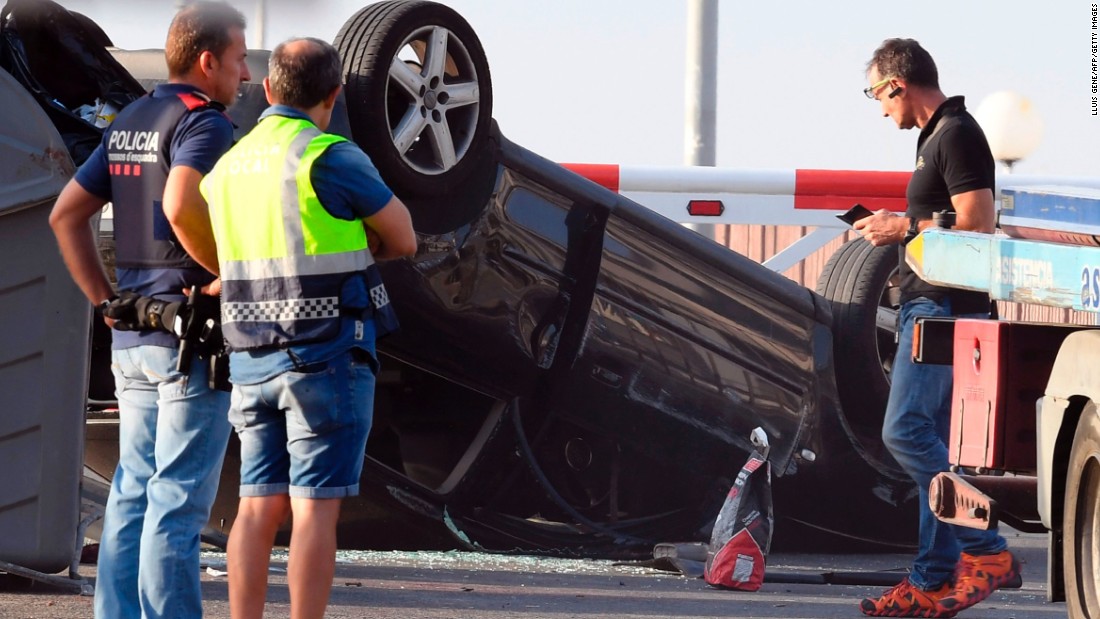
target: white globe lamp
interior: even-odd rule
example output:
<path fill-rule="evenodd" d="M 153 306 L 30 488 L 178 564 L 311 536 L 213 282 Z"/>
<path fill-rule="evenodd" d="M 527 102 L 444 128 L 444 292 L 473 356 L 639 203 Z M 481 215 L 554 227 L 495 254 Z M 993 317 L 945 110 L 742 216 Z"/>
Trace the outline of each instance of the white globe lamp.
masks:
<path fill-rule="evenodd" d="M 1017 93 L 1009 91 L 999 91 L 988 95 L 979 105 L 975 113 L 975 117 L 985 133 L 994 158 L 1003 163 L 1010 173 L 1016 162 L 1031 154 L 1038 145 L 1042 137 L 1043 123 L 1034 107 L 1028 99 Z"/>

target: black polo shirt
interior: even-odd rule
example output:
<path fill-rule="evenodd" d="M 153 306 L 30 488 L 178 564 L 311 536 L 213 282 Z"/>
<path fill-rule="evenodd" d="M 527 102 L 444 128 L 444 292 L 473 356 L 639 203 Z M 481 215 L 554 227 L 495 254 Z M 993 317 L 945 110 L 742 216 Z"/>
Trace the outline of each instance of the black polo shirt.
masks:
<path fill-rule="evenodd" d="M 946 210 L 954 212 L 950 196 L 984 188 L 995 190 L 995 163 L 986 139 L 978 123 L 966 110 L 963 96 L 955 96 L 944 101 L 922 130 L 918 139 L 916 165 L 907 189 L 907 216 L 922 220 L 931 220 L 935 212 Z M 987 312 L 990 308 L 988 295 L 983 292 L 965 291 L 936 286 L 926 283 L 913 272 L 904 259 L 904 246 L 899 246 L 901 299 L 902 303 L 918 297 L 926 297 L 938 301 L 950 295 L 953 314 Z"/>

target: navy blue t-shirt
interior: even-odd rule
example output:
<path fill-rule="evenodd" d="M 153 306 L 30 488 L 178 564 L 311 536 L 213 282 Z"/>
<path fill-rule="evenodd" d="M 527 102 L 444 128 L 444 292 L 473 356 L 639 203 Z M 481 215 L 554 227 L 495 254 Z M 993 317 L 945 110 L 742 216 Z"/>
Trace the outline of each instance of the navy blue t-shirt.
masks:
<path fill-rule="evenodd" d="M 169 149 L 170 167 L 188 166 L 205 175 L 211 170 L 216 162 L 233 144 L 233 124 L 224 113 L 212 108 L 199 108 L 183 116 L 173 134 Z M 182 290 L 191 285 L 203 285 L 213 280 L 214 276 L 201 268 L 155 268 L 147 269 L 117 268 L 116 272 L 119 290 L 131 290 L 143 295 L 173 300 L 183 300 Z M 109 201 L 113 199 L 106 145 L 112 130 L 108 127 L 101 142 L 73 177 L 87 192 Z M 132 332 L 112 330 L 113 348 L 120 349 L 143 345 L 178 347 L 178 339 L 170 333 L 159 331 Z M 184 93 L 199 92 L 193 85 L 170 83 L 156 86 L 152 94 L 153 99 L 174 97 Z M 116 228 L 115 234 L 127 234 Z"/>

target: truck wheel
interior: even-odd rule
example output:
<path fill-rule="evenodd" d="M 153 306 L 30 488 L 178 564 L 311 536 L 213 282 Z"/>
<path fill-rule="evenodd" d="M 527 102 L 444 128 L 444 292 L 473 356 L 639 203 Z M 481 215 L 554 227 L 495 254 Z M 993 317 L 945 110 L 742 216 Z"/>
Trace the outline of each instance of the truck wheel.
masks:
<path fill-rule="evenodd" d="M 335 38 L 335 46 L 341 54 L 346 81 L 345 93 L 351 130 L 355 141 L 369 154 L 384 180 L 403 199 L 449 197 L 474 170 L 485 169 L 491 120 L 492 94 L 488 63 L 481 44 L 470 25 L 455 11 L 435 2 L 394 0 L 369 5 L 348 19 Z"/>
<path fill-rule="evenodd" d="M 1068 465 L 1064 508 L 1063 535 L 1063 560 L 1068 616 L 1072 619 L 1095 619 L 1100 616 L 1100 519 L 1100 415 L 1095 404 L 1088 402 L 1079 420 Z"/>
<path fill-rule="evenodd" d="M 830 257 L 818 279 L 816 292 L 832 302 L 834 353 L 837 387 L 844 418 L 852 431 L 870 453 L 885 455 L 881 440 L 881 428 L 890 387 L 890 374 L 897 347 L 895 341 L 900 297 L 897 248 L 892 246 L 874 247 L 862 238 L 856 238 L 846 243 Z"/>

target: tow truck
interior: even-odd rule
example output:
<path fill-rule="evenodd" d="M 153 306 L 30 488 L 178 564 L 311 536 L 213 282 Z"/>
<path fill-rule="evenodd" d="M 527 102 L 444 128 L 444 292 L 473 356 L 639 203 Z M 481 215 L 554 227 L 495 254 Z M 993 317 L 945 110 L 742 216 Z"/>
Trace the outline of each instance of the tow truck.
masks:
<path fill-rule="evenodd" d="M 1082 324 L 1058 324 L 1023 321 L 960 319 L 952 321 L 926 321 L 918 326 L 913 353 L 916 362 L 953 364 L 954 381 L 949 448 L 952 470 L 934 478 L 928 496 L 933 511 L 944 521 L 987 530 L 1003 522 L 1021 531 L 1045 532 L 1049 535 L 1047 589 L 1049 601 L 1065 601 L 1070 619 L 1100 618 L 1100 355 L 1100 327 L 1095 326 L 1100 297 L 1100 191 L 1086 188 L 1050 186 L 1003 189 L 998 231 L 989 235 L 939 227 L 927 229 L 906 247 L 906 259 L 920 277 L 934 284 L 989 293 L 992 299 L 1084 311 Z"/>

